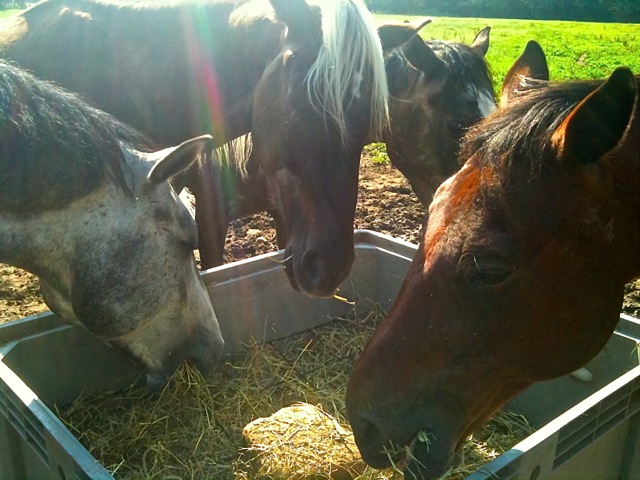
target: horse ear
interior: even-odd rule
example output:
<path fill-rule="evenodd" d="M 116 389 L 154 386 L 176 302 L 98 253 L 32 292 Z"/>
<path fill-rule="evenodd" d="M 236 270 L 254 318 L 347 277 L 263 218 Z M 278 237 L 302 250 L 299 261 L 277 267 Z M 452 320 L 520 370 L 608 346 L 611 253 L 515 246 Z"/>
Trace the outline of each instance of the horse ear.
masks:
<path fill-rule="evenodd" d="M 90 13 L 79 10 L 73 10 L 69 7 L 65 7 L 60 10 L 59 15 L 58 13 L 59 18 L 63 19 L 69 22 L 84 22 L 91 21 L 92 17 Z"/>
<path fill-rule="evenodd" d="M 480 53 L 481 51 L 482 56 L 486 56 L 489 48 L 489 36 L 491 28 L 489 25 L 480 31 L 476 36 L 470 47 L 477 49 Z"/>
<path fill-rule="evenodd" d="M 532 87 L 527 85 L 526 80 L 533 79 L 545 81 L 549 81 L 549 72 L 545 54 L 540 45 L 535 41 L 532 40 L 527 43 L 525 50 L 512 66 L 508 72 L 503 83 L 501 98 L 501 106 L 504 106 L 517 97 L 517 93 Z"/>
<path fill-rule="evenodd" d="M 187 168 L 205 151 L 212 150 L 214 146 L 213 137 L 209 135 L 204 135 L 186 141 L 174 148 L 166 149 L 159 153 L 161 157 L 152 168 L 147 177 L 147 182 L 152 185 L 157 185 L 166 181 L 173 177 Z"/>
<path fill-rule="evenodd" d="M 427 45 L 420 37 L 413 37 L 407 42 L 403 48 L 404 55 L 411 65 L 422 71 L 429 80 L 434 81 L 438 79 L 445 73 L 446 65 L 435 53 L 432 48 Z"/>
<path fill-rule="evenodd" d="M 287 37 L 290 41 L 299 42 L 303 44 L 308 43 L 312 38 L 315 46 L 315 40 L 322 32 L 320 15 L 316 14 L 310 5 L 304 0 L 269 0 L 274 10 L 277 19 L 288 26 Z"/>
<path fill-rule="evenodd" d="M 389 24 L 381 25 L 378 29 L 378 34 L 384 52 L 388 52 L 403 45 L 418 34 L 423 27 L 432 22 L 432 19 L 428 18 L 416 26 L 414 26 L 408 23 L 398 24 Z"/>
<path fill-rule="evenodd" d="M 635 79 L 631 71 L 625 67 L 619 67 L 604 83 L 580 102 L 556 130 L 552 137 L 552 142 L 559 153 L 559 158 L 564 162 L 570 162 L 583 164 L 597 161 L 606 153 L 615 147 L 622 137 L 631 119 L 636 93 Z"/>

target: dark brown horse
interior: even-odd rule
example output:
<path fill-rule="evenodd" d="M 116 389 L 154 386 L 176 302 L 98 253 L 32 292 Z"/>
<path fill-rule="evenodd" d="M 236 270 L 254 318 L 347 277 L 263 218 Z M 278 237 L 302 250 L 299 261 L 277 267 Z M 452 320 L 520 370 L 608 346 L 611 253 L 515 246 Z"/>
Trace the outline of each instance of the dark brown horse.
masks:
<path fill-rule="evenodd" d="M 536 44 L 531 44 L 505 82 L 506 106 L 477 125 L 467 137 L 460 157 L 466 161 L 461 171 L 440 186 L 431 205 L 421 244 L 392 308 L 357 362 L 347 389 L 347 411 L 363 458 L 374 467 L 386 467 L 393 461 L 402 464 L 407 478 L 436 479 L 460 459 L 462 442 L 508 400 L 533 383 L 570 373 L 585 364 L 604 346 L 618 321 L 625 283 L 640 276 L 640 108 L 637 91 L 640 80 L 627 69 L 618 69 L 605 81 L 581 81 L 556 84 L 519 78 L 520 73 L 543 77 L 533 65 L 546 65 Z"/>
<path fill-rule="evenodd" d="M 496 103 L 490 71 L 485 59 L 489 46 L 490 27 L 486 27 L 477 34 L 471 46 L 460 42 L 424 41 L 417 36 L 388 55 L 385 61 L 390 93 L 390 127 L 384 133 L 382 138 L 386 144 L 389 157 L 393 165 L 399 169 L 408 180 L 421 203 L 427 208 L 438 186 L 459 169 L 457 155 L 462 137 L 471 126 L 494 110 Z M 385 27 L 380 27 L 380 33 L 383 37 Z"/>
<path fill-rule="evenodd" d="M 387 85 L 380 42 L 370 16 L 361 3 L 354 1 L 324 2 L 322 14 L 302 2 L 296 9 L 286 2 L 274 6 L 277 16 L 287 24 L 287 34 L 281 53 L 267 66 L 254 92 L 252 131 L 253 150 L 265 177 L 276 207 L 286 224 L 285 270 L 293 287 L 305 293 L 317 296 L 332 296 L 338 285 L 349 274 L 354 258 L 353 225 L 357 193 L 359 159 L 364 146 L 372 135 L 382 130 L 388 122 Z"/>
<path fill-rule="evenodd" d="M 3 55 L 42 76 L 80 93 L 96 105 L 143 132 L 165 146 L 202 133 L 211 133 L 219 145 L 253 129 L 256 151 L 260 151 L 260 169 L 267 179 L 286 224 L 289 260 L 286 265 L 292 284 L 310 295 L 329 296 L 349 271 L 353 255 L 353 216 L 357 167 L 360 150 L 373 131 L 380 131 L 388 120 L 387 89 L 381 46 L 369 14 L 361 0 L 338 0 L 311 5 L 304 0 L 238 0 L 172 3 L 160 5 L 93 2 L 89 0 L 49 0 L 3 22 L 0 43 Z M 214 224 L 221 208 L 220 193 L 211 188 L 217 167 L 206 161 L 178 184 L 187 184 L 196 196 L 196 214 L 200 230 L 199 243 L 204 267 L 216 263 L 211 258 L 217 232 L 206 227 Z"/>

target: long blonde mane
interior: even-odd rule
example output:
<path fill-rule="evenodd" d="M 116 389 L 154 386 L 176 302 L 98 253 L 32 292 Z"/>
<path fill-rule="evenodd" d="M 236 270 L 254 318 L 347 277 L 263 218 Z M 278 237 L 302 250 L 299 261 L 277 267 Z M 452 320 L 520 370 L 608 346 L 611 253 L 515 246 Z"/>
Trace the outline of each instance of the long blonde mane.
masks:
<path fill-rule="evenodd" d="M 372 135 L 377 136 L 388 123 L 388 89 L 382 49 L 372 16 L 361 0 L 319 0 L 317 3 L 321 10 L 322 20 L 323 44 L 316 60 L 306 77 L 309 98 L 316 109 L 330 116 L 337 126 L 344 144 L 349 136 L 346 114 L 348 107 L 360 99 L 362 85 L 366 78 L 371 81 L 370 112 L 371 110 L 370 129 Z"/>
<path fill-rule="evenodd" d="M 213 153 L 216 160 L 221 164 L 227 163 L 235 168 L 242 177 L 247 177 L 248 173 L 247 172 L 246 166 L 251 154 L 253 146 L 251 133 L 248 133 L 230 141 L 215 149 Z"/>

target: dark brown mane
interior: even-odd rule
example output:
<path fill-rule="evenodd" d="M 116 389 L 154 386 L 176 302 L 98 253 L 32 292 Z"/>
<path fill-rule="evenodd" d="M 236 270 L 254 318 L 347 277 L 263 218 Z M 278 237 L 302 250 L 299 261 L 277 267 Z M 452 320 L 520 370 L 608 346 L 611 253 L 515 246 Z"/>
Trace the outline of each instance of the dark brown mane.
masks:
<path fill-rule="evenodd" d="M 461 88 L 473 86 L 479 91 L 482 90 L 493 91 L 492 82 L 492 73 L 490 68 L 484 57 L 470 46 L 464 43 L 433 40 L 429 40 L 425 42 L 438 56 L 445 63 L 447 71 L 447 79 L 446 88 L 450 91 L 455 91 Z"/>
<path fill-rule="evenodd" d="M 458 95 L 461 89 L 473 89 L 477 92 L 482 91 L 493 92 L 492 72 L 485 58 L 468 45 L 456 42 L 448 42 L 436 40 L 431 40 L 425 42 L 445 64 L 446 74 L 446 80 L 443 84 L 445 93 Z M 412 70 L 411 63 L 407 58 L 411 56 L 411 50 L 416 47 L 411 41 L 407 43 L 403 48 L 395 50 L 388 54 L 385 62 L 387 73 L 391 83 L 390 87 L 398 90 L 409 87 L 405 84 L 412 75 L 406 74 Z M 414 41 L 422 41 L 420 38 Z"/>
<path fill-rule="evenodd" d="M 4 61 L 0 61 L 0 172 L 0 210 L 19 212 L 23 211 L 55 209 L 88 194 L 108 178 L 127 189 L 127 184 L 123 169 L 124 164 L 120 141 L 144 149 L 151 147 L 141 135 L 103 112 L 90 107 L 74 95 L 48 82 L 44 82 Z"/>
<path fill-rule="evenodd" d="M 464 162 L 476 153 L 489 165 L 507 164 L 509 172 L 512 168 L 525 169 L 532 173 L 542 170 L 545 154 L 551 146 L 551 136 L 555 130 L 575 106 L 604 81 L 598 80 L 552 83 L 529 80 L 534 88 L 521 93 L 519 98 L 508 106 L 500 109 L 470 130 L 463 141 L 460 158 Z M 538 156 L 532 156 L 529 152 L 538 152 Z"/>

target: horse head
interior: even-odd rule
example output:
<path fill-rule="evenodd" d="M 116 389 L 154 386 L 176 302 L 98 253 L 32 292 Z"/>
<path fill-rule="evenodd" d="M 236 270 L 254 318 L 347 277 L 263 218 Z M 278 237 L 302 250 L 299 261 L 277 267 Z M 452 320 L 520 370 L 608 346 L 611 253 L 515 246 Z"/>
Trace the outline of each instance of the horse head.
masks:
<path fill-rule="evenodd" d="M 49 225 L 48 235 L 54 235 L 65 241 L 65 246 L 51 241 L 49 253 L 55 264 L 37 265 L 32 270 L 39 274 L 42 294 L 47 305 L 65 320 L 82 326 L 105 342 L 129 355 L 146 370 L 149 388 L 158 389 L 183 360 L 190 359 L 205 373 L 212 370 L 221 354 L 224 343 L 209 297 L 197 270 L 193 256 L 198 235 L 192 213 L 181 202 L 169 184 L 170 179 L 192 164 L 209 144 L 210 138 L 204 137 L 185 142 L 179 146 L 152 153 L 141 152 L 125 146 L 122 151 L 132 174 L 129 185 L 135 197 L 131 198 L 114 190 L 82 199 L 60 219 Z M 63 232 L 73 227 L 73 235 Z"/>
<path fill-rule="evenodd" d="M 269 185 L 276 206 L 283 216 L 287 236 L 285 269 L 293 287 L 312 296 L 327 297 L 333 295 L 338 285 L 348 274 L 354 259 L 353 238 L 353 224 L 357 193 L 358 170 L 361 151 L 373 131 L 381 130 L 387 121 L 387 89 L 381 46 L 369 14 L 360 0 L 341 0 L 312 5 L 303 0 L 290 1 L 270 0 L 277 16 L 286 26 L 286 34 L 281 52 L 266 69 L 255 91 L 252 129 L 254 153 Z"/>
<path fill-rule="evenodd" d="M 462 458 L 462 442 L 508 400 L 533 383 L 567 374 L 583 366 L 604 346 L 618 321 L 625 283 L 640 276 L 640 128 L 637 82 L 628 69 L 617 69 L 607 81 L 568 82 L 555 85 L 522 76 L 543 78 L 549 73 L 538 45 L 530 44 L 505 81 L 507 104 L 469 131 L 461 151 L 464 167 L 439 187 L 432 202 L 419 249 L 392 308 L 357 361 L 347 389 L 347 410 L 362 457 L 374 467 L 385 467 L 393 460 L 403 465 L 407 478 L 437 479 Z"/>
<path fill-rule="evenodd" d="M 438 186 L 460 168 L 457 156 L 462 137 L 471 126 L 494 110 L 496 102 L 490 71 L 485 59 L 489 46 L 490 27 L 486 27 L 477 34 L 471 46 L 460 42 L 425 41 L 416 35 L 398 49 L 391 51 L 386 57 L 386 68 L 390 94 L 390 127 L 382 135 L 391 161 L 409 181 L 418 198 L 424 206 L 428 207 Z M 404 24 L 405 29 L 416 32 L 431 21 L 428 20 L 416 26 Z M 382 33 L 389 26 L 383 26 L 378 30 Z"/>
<path fill-rule="evenodd" d="M 48 306 L 64 320 L 82 326 L 105 342 L 125 352 L 146 369 L 150 386 L 158 386 L 184 359 L 193 359 L 204 372 L 210 370 L 221 354 L 224 342 L 206 289 L 197 271 L 193 252 L 197 239 L 195 221 L 170 184 L 170 180 L 197 160 L 202 152 L 211 148 L 211 136 L 199 137 L 175 147 L 151 153 L 148 143 L 138 134 L 108 115 L 83 103 L 77 97 L 4 62 L 0 62 L 0 111 L 4 120 L 0 135 L 0 232 L 0 260 L 28 270 L 39 276 L 43 296 Z"/>

